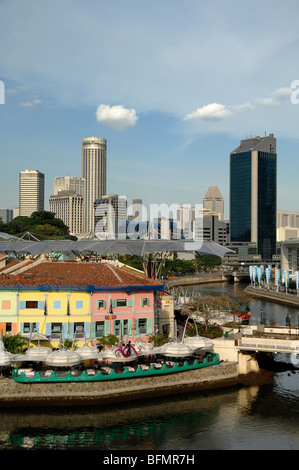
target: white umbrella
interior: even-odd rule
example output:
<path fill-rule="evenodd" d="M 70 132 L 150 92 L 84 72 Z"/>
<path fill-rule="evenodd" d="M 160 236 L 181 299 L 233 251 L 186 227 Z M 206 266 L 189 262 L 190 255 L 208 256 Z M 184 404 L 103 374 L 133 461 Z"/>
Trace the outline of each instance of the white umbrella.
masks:
<path fill-rule="evenodd" d="M 98 349 L 97 347 L 91 346 L 90 346 L 86 343 L 82 346 L 75 349 L 76 353 L 77 353 L 81 356 L 83 360 L 94 359 L 102 359 L 102 354 Z"/>
<path fill-rule="evenodd" d="M 19 362 L 44 362 L 47 356 L 52 352 L 51 348 L 46 347 L 38 345 L 35 347 L 30 347 L 24 354 L 20 354 L 14 355 L 14 361 Z"/>
<path fill-rule="evenodd" d="M 190 337 L 186 336 L 184 339 L 184 343 L 189 346 L 195 350 L 198 349 L 202 349 L 213 348 L 213 343 L 210 339 L 196 335 L 197 336 Z"/>
<path fill-rule="evenodd" d="M 75 351 L 70 350 L 63 348 L 52 352 L 48 354 L 45 360 L 45 364 L 50 366 L 65 367 L 63 366 L 69 367 L 80 364 L 83 360 L 81 356 Z"/>
<path fill-rule="evenodd" d="M 196 330 L 196 335 L 191 337 L 187 336 L 186 335 L 186 327 L 188 322 L 188 318 L 187 317 L 185 324 L 183 335 L 183 342 L 194 350 L 201 349 L 209 349 L 213 348 L 213 344 L 211 340 L 209 338 L 203 337 L 198 335 L 197 325 L 193 318 L 192 318 L 194 322 Z"/>
<path fill-rule="evenodd" d="M 12 360 L 13 355 L 6 350 L 4 345 L 3 338 L 3 333 L 1 329 L 0 342 L 0 367 L 5 367 L 10 365 Z"/>
<path fill-rule="evenodd" d="M 138 339 L 135 343 L 135 347 L 136 349 L 144 354 L 153 354 L 152 352 L 154 348 L 152 344 L 144 341 L 142 339 Z"/>
<path fill-rule="evenodd" d="M 160 349 L 159 353 L 164 356 L 177 357 L 185 357 L 192 356 L 194 351 L 194 349 L 183 343 L 176 338 L 171 338 L 173 339 L 169 342 L 161 346 Z"/>
<path fill-rule="evenodd" d="M 103 351 L 102 355 L 102 359 L 107 361 L 114 362 L 120 362 L 124 363 L 127 362 L 131 362 L 135 360 L 140 356 L 142 355 L 141 350 L 140 352 L 135 349 L 133 345 L 131 345 L 130 350 L 130 354 L 128 351 L 126 346 L 111 347 Z"/>

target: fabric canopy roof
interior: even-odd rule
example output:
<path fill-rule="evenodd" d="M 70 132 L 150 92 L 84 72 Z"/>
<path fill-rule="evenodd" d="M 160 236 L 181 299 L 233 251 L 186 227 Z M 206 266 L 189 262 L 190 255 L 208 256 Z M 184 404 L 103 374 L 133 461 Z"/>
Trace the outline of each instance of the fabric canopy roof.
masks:
<path fill-rule="evenodd" d="M 126 254 L 141 256 L 162 252 L 181 252 L 196 251 L 199 255 L 210 254 L 222 257 L 226 254 L 233 251 L 212 241 L 164 240 L 129 240 L 125 239 L 103 240 L 79 240 L 75 241 L 69 240 L 59 240 L 31 241 L 20 239 L 13 241 L 0 241 L 0 253 L 11 254 L 28 254 L 34 256 L 41 254 L 57 253 L 81 255 L 87 255 L 95 253 L 101 256 L 105 256 L 113 254 L 125 255 Z"/>

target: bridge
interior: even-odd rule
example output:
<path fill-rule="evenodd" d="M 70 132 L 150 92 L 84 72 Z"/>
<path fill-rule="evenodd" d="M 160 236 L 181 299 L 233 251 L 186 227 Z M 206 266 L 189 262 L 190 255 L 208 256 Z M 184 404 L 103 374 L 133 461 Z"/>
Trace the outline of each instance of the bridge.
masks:
<path fill-rule="evenodd" d="M 224 271 L 222 274 L 224 278 L 235 283 L 237 283 L 244 280 L 249 281 L 250 281 L 249 271 Z"/>

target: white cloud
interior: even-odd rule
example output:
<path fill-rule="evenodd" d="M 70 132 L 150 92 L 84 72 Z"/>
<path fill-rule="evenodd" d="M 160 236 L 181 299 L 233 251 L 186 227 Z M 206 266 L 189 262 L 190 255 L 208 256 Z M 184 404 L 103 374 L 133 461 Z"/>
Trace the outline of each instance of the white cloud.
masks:
<path fill-rule="evenodd" d="M 185 116 L 184 120 L 200 119 L 207 120 L 220 120 L 231 115 L 231 111 L 230 111 L 222 104 L 216 103 L 212 103 L 207 105 L 197 109 L 197 110 Z"/>
<path fill-rule="evenodd" d="M 270 106 L 274 106 L 279 104 L 279 102 L 284 100 L 289 99 L 290 96 L 292 92 L 292 89 L 287 87 L 282 87 L 274 91 L 270 97 L 263 98 L 259 98 L 255 101 L 263 105 Z"/>
<path fill-rule="evenodd" d="M 38 99 L 33 99 L 35 100 L 25 102 L 21 102 L 20 105 L 20 106 L 28 108 L 31 108 L 37 105 L 38 104 L 42 103 L 42 100 Z"/>
<path fill-rule="evenodd" d="M 134 109 L 127 109 L 120 105 L 116 105 L 111 107 L 108 105 L 102 104 L 97 107 L 96 115 L 97 121 L 107 125 L 118 130 L 122 130 L 128 127 L 134 126 L 137 122 L 138 118 Z"/>
<path fill-rule="evenodd" d="M 292 89 L 287 87 L 283 87 L 278 89 L 273 93 L 274 98 L 279 99 L 277 100 L 281 100 L 288 99 L 289 98 L 292 92 Z"/>

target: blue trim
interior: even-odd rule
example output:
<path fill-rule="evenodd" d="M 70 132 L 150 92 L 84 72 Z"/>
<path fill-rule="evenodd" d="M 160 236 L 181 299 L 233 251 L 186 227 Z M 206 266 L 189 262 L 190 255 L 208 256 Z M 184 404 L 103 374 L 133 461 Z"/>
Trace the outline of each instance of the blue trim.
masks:
<path fill-rule="evenodd" d="M 103 287 L 99 286 L 87 285 L 83 286 L 79 285 L 38 285 L 34 286 L 22 285 L 0 285 L 0 290 L 5 290 L 28 291 L 77 291 L 90 292 L 113 291 L 125 291 L 128 293 L 138 291 L 156 291 L 161 292 L 164 290 L 165 282 L 161 285 L 151 286 L 133 286 L 113 287 L 109 286 Z"/>

